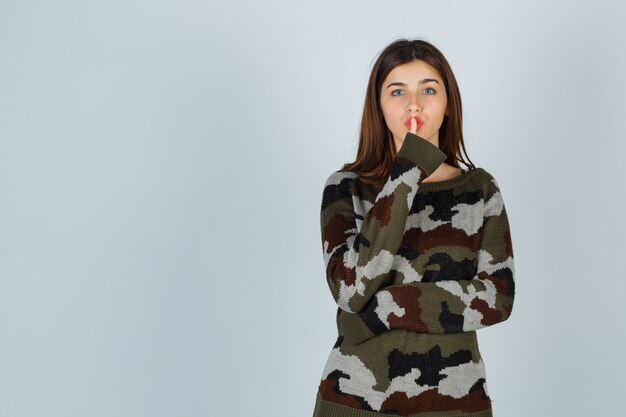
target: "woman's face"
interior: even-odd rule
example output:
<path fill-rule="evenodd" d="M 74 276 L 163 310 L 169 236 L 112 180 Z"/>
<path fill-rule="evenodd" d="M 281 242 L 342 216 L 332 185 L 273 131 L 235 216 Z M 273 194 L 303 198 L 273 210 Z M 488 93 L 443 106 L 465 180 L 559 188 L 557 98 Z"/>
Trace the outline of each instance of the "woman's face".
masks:
<path fill-rule="evenodd" d="M 399 150 L 411 124 L 411 117 L 417 116 L 417 135 L 429 141 L 439 147 L 438 133 L 445 114 L 448 114 L 446 92 L 442 77 L 434 68 L 424 61 L 420 60 L 415 61 L 397 66 L 390 72 L 382 84 L 380 104 L 387 126 L 393 135 L 397 150 Z"/>

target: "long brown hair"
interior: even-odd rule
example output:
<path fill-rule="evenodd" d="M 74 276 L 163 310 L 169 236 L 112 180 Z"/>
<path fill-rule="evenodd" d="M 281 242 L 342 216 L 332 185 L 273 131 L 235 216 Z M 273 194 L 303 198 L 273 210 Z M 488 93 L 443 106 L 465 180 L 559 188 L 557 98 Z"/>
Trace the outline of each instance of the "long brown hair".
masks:
<path fill-rule="evenodd" d="M 442 53 L 432 44 L 423 40 L 398 39 L 387 46 L 379 55 L 371 71 L 366 93 L 357 154 L 354 162 L 343 164 L 342 171 L 357 171 L 362 182 L 381 184 L 388 178 L 396 151 L 392 133 L 387 126 L 380 105 L 380 93 L 383 82 L 389 73 L 397 66 L 417 60 L 423 60 L 437 70 L 442 77 L 446 91 L 449 110 L 449 115 L 445 115 L 439 131 L 439 147 L 447 156 L 445 162 L 460 169 L 459 161 L 471 169 L 475 168 L 465 149 L 462 130 L 462 109 L 460 92 L 454 75 L 448 62 Z M 461 148 L 465 154 L 467 162 L 461 153 Z"/>

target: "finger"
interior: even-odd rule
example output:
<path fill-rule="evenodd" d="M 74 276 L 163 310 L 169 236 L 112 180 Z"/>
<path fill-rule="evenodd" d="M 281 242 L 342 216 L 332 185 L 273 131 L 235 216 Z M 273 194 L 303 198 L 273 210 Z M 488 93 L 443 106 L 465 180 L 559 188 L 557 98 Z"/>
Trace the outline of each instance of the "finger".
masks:
<path fill-rule="evenodd" d="M 411 125 L 410 132 L 414 134 L 416 134 L 417 124 L 415 117 L 411 118 Z"/>

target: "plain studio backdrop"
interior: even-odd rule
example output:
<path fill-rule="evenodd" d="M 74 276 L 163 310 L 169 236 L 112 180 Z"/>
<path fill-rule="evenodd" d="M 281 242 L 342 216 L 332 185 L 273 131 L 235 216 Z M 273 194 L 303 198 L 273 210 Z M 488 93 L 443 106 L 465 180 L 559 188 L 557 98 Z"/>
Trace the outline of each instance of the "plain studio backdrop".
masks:
<path fill-rule="evenodd" d="M 389 42 L 402 37 L 426 39 L 442 50 L 455 72 L 463 97 L 466 147 L 473 162 L 491 172 L 500 184 L 510 220 L 516 265 L 516 301 L 509 321 L 477 331 L 496 417 L 619 415 L 623 411 L 626 278 L 623 266 L 625 226 L 624 122 L 626 89 L 625 6 L 618 1 L 436 1 L 362 2 L 67 1 L 45 2 L 1 0 L 0 5 L 0 417 L 310 416 L 324 364 L 336 339 L 335 306 L 325 280 L 319 220 L 323 184 L 330 173 L 354 158 L 367 78 L 377 55 Z"/>

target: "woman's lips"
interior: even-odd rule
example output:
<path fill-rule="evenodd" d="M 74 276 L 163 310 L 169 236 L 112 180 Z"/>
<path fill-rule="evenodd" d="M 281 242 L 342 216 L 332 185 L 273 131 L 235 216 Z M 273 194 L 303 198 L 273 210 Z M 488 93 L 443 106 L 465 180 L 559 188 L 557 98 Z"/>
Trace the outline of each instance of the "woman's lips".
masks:
<path fill-rule="evenodd" d="M 424 123 L 419 117 L 415 117 L 415 118 L 417 122 L 417 129 L 419 129 Z M 405 125 L 410 131 L 411 125 L 411 119 L 413 118 L 409 118 L 405 123 Z"/>

